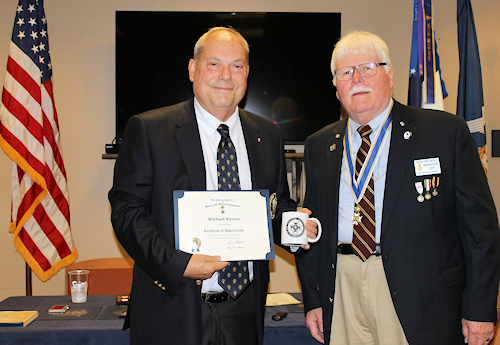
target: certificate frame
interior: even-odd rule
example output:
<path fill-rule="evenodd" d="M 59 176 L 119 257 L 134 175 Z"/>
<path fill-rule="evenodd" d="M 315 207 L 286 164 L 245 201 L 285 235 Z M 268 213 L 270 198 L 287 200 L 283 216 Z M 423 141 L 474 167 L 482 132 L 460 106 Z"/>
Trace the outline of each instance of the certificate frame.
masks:
<path fill-rule="evenodd" d="M 270 210 L 270 198 L 268 189 L 260 190 L 226 191 L 205 191 L 177 190 L 173 192 L 174 210 L 175 244 L 175 249 L 194 254 L 217 255 L 221 255 L 221 261 L 240 261 L 249 260 L 253 261 L 266 260 L 275 260 L 275 255 L 274 240 L 271 215 Z M 227 200 L 235 200 L 244 204 L 246 199 L 258 200 L 257 204 L 253 202 L 251 211 L 242 208 L 240 212 L 243 216 L 243 220 L 245 224 L 244 236 L 248 236 L 249 232 L 247 228 L 252 225 L 246 224 L 245 219 L 249 217 L 245 212 L 255 213 L 260 217 L 266 218 L 258 218 L 259 224 L 257 235 L 264 243 L 258 242 L 258 251 L 252 253 L 247 249 L 237 249 L 230 251 L 214 252 L 205 248 L 199 250 L 202 246 L 199 242 L 198 236 L 193 237 L 195 244 L 186 245 L 186 231 L 188 231 L 190 237 L 192 233 L 200 232 L 200 238 L 206 239 L 206 226 L 204 230 L 187 230 L 195 221 L 191 219 L 186 219 L 187 206 L 191 215 L 198 215 L 203 218 L 209 208 L 211 212 L 220 212 L 224 213 L 224 206 L 229 206 L 226 210 L 230 210 L 233 205 L 227 204 Z M 206 225 L 202 219 L 199 227 Z M 195 197 L 195 201 L 187 205 L 188 200 L 194 200 Z M 212 230 L 218 232 L 221 230 Z"/>

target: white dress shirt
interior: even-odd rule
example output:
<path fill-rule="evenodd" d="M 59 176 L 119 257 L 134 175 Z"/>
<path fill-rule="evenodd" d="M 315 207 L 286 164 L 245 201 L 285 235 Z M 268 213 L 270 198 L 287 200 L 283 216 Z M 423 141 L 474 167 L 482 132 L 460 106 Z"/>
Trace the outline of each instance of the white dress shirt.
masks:
<path fill-rule="evenodd" d="M 221 137 L 217 129 L 221 122 L 203 108 L 195 98 L 194 103 L 195 113 L 197 122 L 202 146 L 206 175 L 206 190 L 218 190 L 217 161 L 217 150 Z M 236 152 L 240 182 L 242 190 L 251 190 L 252 186 L 250 166 L 241 123 L 239 115 L 239 109 L 237 106 L 235 111 L 228 120 L 222 123 L 228 125 L 230 138 L 234 145 Z M 203 281 L 202 288 L 202 293 L 213 292 L 221 292 L 225 290 L 218 284 L 218 271 L 212 277 Z M 253 264 L 250 260 L 248 263 L 250 280 L 253 280 Z"/>

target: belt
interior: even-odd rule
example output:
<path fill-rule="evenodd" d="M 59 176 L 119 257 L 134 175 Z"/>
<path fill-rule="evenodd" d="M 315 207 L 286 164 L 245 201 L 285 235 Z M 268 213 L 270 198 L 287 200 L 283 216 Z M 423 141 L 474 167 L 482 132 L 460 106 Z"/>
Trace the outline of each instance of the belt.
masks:
<path fill-rule="evenodd" d="M 356 254 L 352 248 L 351 244 L 339 244 L 337 247 L 337 253 L 340 254 Z M 380 256 L 381 254 L 381 249 L 380 244 L 376 244 L 376 248 L 373 254 L 371 255 Z"/>
<path fill-rule="evenodd" d="M 222 292 L 201 293 L 201 301 L 208 303 L 219 302 L 225 301 L 227 300 L 229 296 L 227 292 L 224 291 Z"/>

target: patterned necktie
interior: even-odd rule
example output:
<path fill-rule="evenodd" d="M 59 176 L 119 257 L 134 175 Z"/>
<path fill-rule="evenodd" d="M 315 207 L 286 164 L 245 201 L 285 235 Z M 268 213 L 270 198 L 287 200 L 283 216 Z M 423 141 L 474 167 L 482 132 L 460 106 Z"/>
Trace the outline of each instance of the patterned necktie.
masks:
<path fill-rule="evenodd" d="M 355 215 L 360 215 L 361 219 L 353 225 L 353 236 L 352 247 L 357 256 L 363 261 L 366 261 L 374 251 L 376 246 L 375 241 L 375 216 L 374 193 L 374 187 L 373 174 L 370 177 L 369 183 L 363 196 L 359 203 L 355 207 Z M 371 145 L 369 134 L 373 132 L 369 125 L 365 125 L 358 128 L 358 131 L 362 138 L 362 143 L 358 151 L 356 158 L 356 165 L 355 174 L 357 179 L 365 160 Z"/>
<path fill-rule="evenodd" d="M 221 139 L 217 151 L 218 190 L 241 190 L 236 153 L 234 146 L 230 138 L 228 126 L 222 123 L 216 130 L 221 134 Z M 218 284 L 235 300 L 239 295 L 247 286 L 249 283 L 248 261 L 231 262 L 223 269 L 219 273 Z"/>

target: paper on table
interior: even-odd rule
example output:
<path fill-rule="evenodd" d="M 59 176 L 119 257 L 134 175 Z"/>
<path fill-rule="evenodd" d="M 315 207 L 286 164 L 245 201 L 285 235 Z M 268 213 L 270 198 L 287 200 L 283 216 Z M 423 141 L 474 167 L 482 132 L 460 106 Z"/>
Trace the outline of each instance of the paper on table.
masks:
<path fill-rule="evenodd" d="M 287 293 L 277 293 L 273 294 L 269 294 L 267 295 L 266 306 L 288 305 L 293 304 L 298 304 L 302 303 L 291 295 Z"/>

